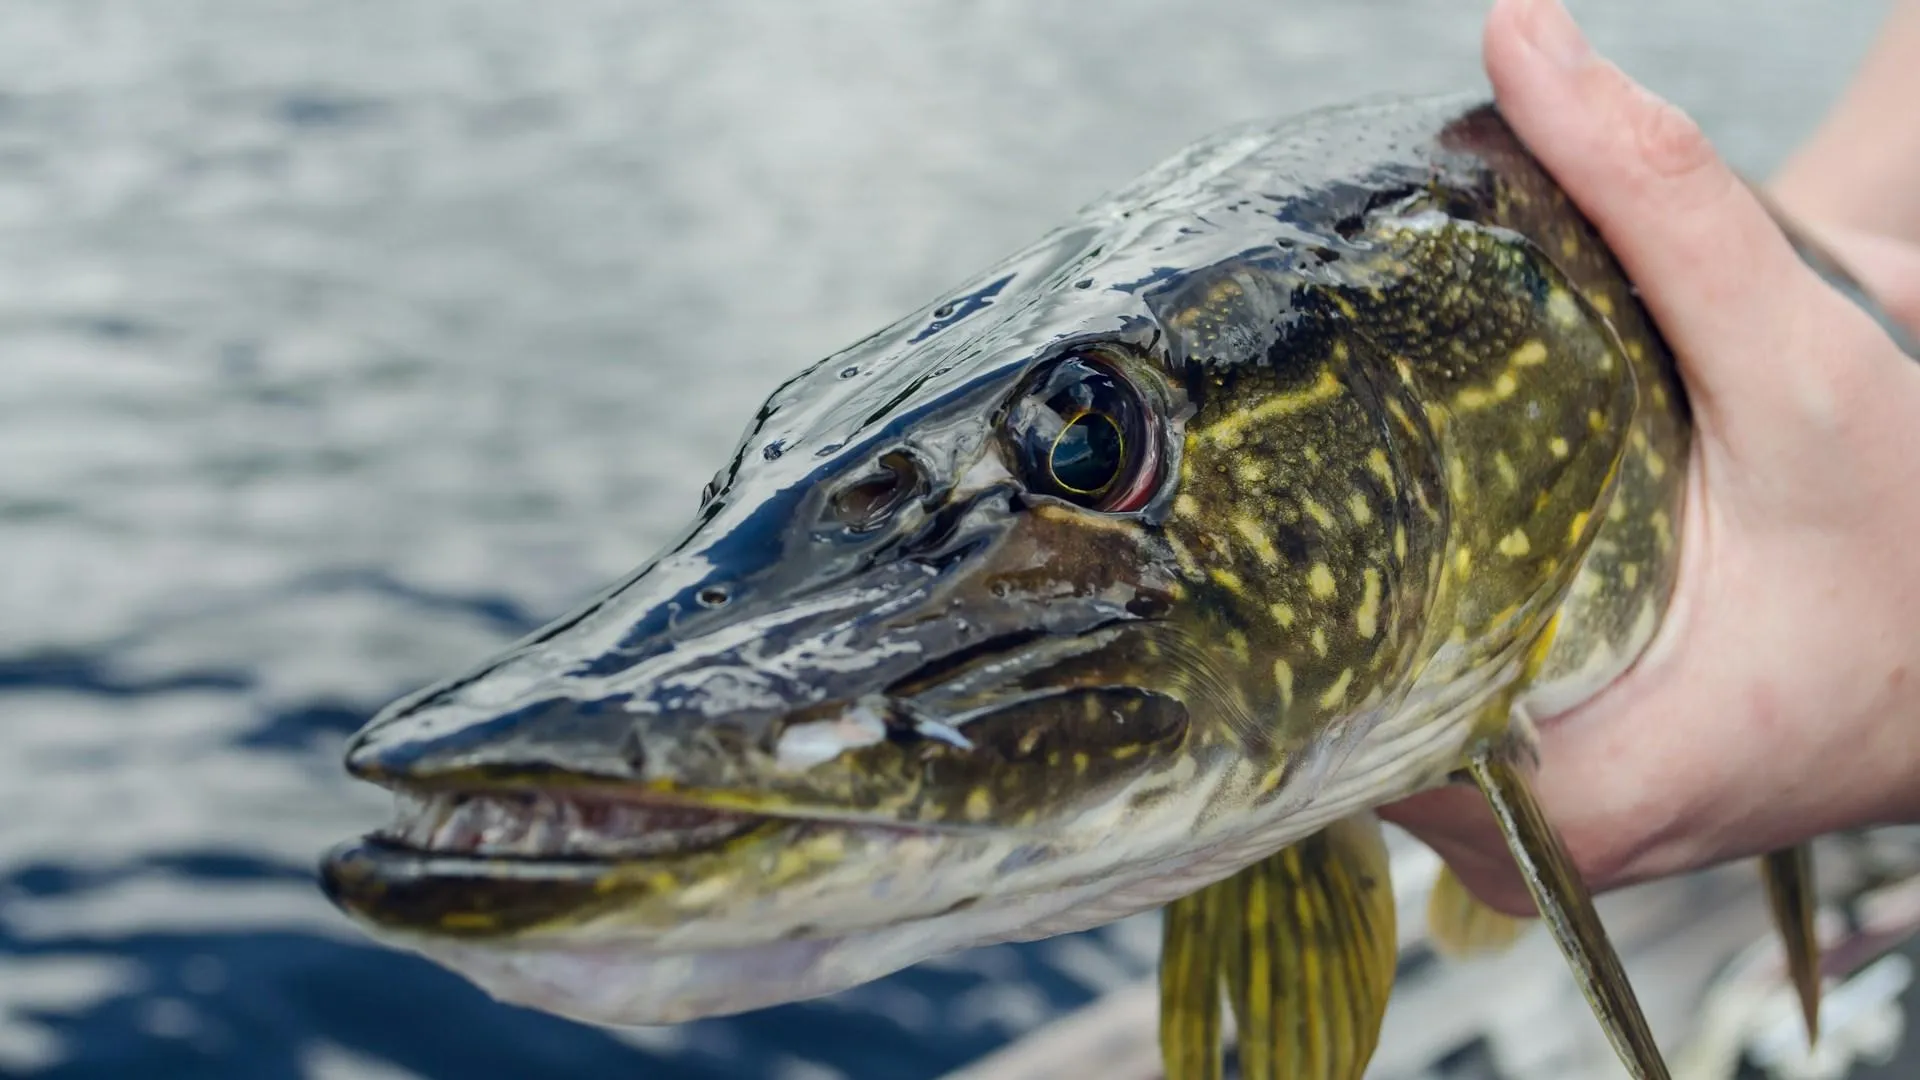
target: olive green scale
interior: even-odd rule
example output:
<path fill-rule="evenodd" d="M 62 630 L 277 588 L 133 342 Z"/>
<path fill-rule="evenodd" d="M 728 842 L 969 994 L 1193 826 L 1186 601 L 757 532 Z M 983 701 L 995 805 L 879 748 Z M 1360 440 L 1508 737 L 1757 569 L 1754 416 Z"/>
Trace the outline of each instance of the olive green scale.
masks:
<path fill-rule="evenodd" d="M 1385 185 L 1363 214 L 1326 224 L 1310 274 L 1293 264 L 1279 283 L 1243 269 L 1194 290 L 1163 318 L 1186 338 L 1188 394 L 1199 404 L 1186 433 L 1178 497 L 1166 531 L 1216 640 L 1243 666 L 1242 686 L 1268 686 L 1246 705 L 1279 723 L 1245 740 L 1281 759 L 1331 726 L 1376 718 L 1459 685 L 1475 685 L 1482 703 L 1458 768 L 1487 793 L 1522 871 L 1605 1030 L 1635 1077 L 1666 1077 L 1657 1047 L 1587 893 L 1527 786 L 1532 714 L 1549 715 L 1591 697 L 1626 669 L 1652 638 L 1674 588 L 1691 419 L 1672 357 L 1609 250 L 1490 108 L 1466 112 L 1442 133 L 1427 183 Z M 1162 1038 L 1170 1080 L 1218 1076 L 1216 994 L 1225 989 L 1239 1019 L 1242 1076 L 1360 1078 L 1386 1001 L 1352 996 L 1393 932 L 1390 918 L 1338 937 L 1326 929 L 1366 907 L 1293 860 L 1274 857 L 1168 908 Z M 1803 853 L 1769 861 L 1769 883 L 1812 1027 L 1817 1020 L 1818 961 L 1807 916 L 1812 878 Z M 1290 1002 L 1249 994 L 1244 904 L 1267 888 L 1293 891 L 1300 932 L 1255 952 Z M 1208 337 L 1285 307 L 1287 332 L 1262 365 L 1211 363 Z M 1503 944 L 1513 938 L 1450 877 L 1440 886 L 1456 915 L 1436 906 L 1436 934 Z M 1365 859 L 1321 836 L 1298 857 L 1339 866 Z M 1352 1025 L 1330 1042 L 1311 1016 L 1357 1008 Z"/>

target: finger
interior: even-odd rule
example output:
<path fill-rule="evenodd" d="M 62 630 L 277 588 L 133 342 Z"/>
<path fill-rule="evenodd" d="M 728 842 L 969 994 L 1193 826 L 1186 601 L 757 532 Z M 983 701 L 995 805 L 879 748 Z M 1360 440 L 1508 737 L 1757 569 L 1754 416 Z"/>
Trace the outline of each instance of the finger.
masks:
<path fill-rule="evenodd" d="M 1489 18 L 1484 41 L 1486 66 L 1504 117 L 1600 231 L 1636 283 L 1655 318 L 1685 364 L 1696 403 L 1710 409 L 1716 399 L 1749 397 L 1779 383 L 1780 371 L 1756 371 L 1756 367 L 1790 368 L 1797 350 L 1789 346 L 1810 338 L 1807 311 L 1825 312 L 1839 299 L 1805 268 L 1756 197 L 1722 160 L 1688 116 L 1636 85 L 1619 69 L 1594 54 L 1557 0 L 1500 0 Z"/>
<path fill-rule="evenodd" d="M 1379 809 L 1381 818 L 1406 830 L 1437 853 L 1484 903 L 1510 915 L 1533 915 L 1534 903 L 1482 794 L 1469 786 L 1449 786 L 1420 793 Z M 1639 815 L 1621 812 L 1618 801 L 1606 789 L 1608 780 L 1591 776 L 1595 770 L 1554 767 L 1564 754 L 1542 754 L 1539 796 L 1588 885 L 1598 893 L 1622 883 L 1616 878 L 1633 852 L 1625 845 L 1637 839 Z M 1576 731 L 1567 749 L 1577 754 L 1586 752 Z M 1553 743 L 1570 742 L 1559 731 L 1551 732 Z"/>
<path fill-rule="evenodd" d="M 1421 793 L 1379 809 L 1381 818 L 1408 831 L 1442 858 L 1477 897 L 1494 908 L 1512 916 L 1533 914 L 1533 903 L 1482 796 L 1470 787 L 1450 786 Z"/>
<path fill-rule="evenodd" d="M 1912 336 L 1920 338 L 1920 245 L 1883 235 L 1842 227 L 1803 223 L 1804 227 L 1831 250 L 1837 261 L 1859 280 L 1866 291 Z"/>

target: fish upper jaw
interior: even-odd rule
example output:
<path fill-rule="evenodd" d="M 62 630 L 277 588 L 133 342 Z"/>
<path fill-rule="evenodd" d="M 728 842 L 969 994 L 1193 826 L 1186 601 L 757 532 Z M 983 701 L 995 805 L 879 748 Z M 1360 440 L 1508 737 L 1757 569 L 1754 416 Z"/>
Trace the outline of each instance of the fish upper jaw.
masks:
<path fill-rule="evenodd" d="M 351 743 L 347 763 L 356 776 L 393 788 L 400 802 L 393 824 L 329 854 L 321 872 L 329 896 L 359 921 L 400 940 L 489 942 L 511 949 L 613 939 L 672 954 L 864 933 L 980 902 L 1017 865 L 1043 890 L 1045 865 L 1061 850 L 1049 826 L 1160 761 L 1183 739 L 1187 714 L 1178 700 L 1107 683 L 1101 665 L 1120 663 L 1150 622 L 1128 608 L 1129 590 L 1040 590 L 1040 596 L 992 596 L 996 558 L 1031 567 L 1033 550 L 983 528 L 969 550 L 945 563 L 947 577 L 909 560 L 891 562 L 836 588 L 757 609 L 746 595 L 737 623 L 714 618 L 630 664 L 600 663 L 607 625 L 647 625 L 653 617 L 638 586 L 467 677 L 394 705 Z M 1062 664 L 1092 665 L 1059 686 L 1048 681 Z M 1109 756 L 1076 750 L 1090 732 Z"/>

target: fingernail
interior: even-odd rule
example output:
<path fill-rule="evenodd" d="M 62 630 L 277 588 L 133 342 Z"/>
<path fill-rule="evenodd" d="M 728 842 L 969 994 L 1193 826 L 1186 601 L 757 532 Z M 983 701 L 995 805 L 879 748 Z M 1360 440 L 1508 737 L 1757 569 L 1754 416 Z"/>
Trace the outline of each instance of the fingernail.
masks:
<path fill-rule="evenodd" d="M 1523 30 L 1538 52 L 1560 68 L 1570 70 L 1581 66 L 1591 54 L 1590 46 L 1560 0 L 1530 0 Z"/>

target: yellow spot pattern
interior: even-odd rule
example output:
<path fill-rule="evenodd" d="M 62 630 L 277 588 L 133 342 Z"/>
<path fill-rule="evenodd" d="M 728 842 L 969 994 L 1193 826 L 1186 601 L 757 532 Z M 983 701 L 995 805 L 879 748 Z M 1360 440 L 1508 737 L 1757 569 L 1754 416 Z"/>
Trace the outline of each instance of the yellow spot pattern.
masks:
<path fill-rule="evenodd" d="M 1262 562 L 1269 566 L 1276 566 L 1279 562 L 1279 554 L 1267 533 L 1251 518 L 1243 515 L 1233 518 L 1233 525 L 1243 538 L 1249 547 Z"/>
<path fill-rule="evenodd" d="M 1356 492 L 1349 497 L 1349 512 L 1355 523 L 1363 526 L 1370 523 L 1373 516 L 1371 508 L 1363 494 Z"/>
<path fill-rule="evenodd" d="M 1344 701 L 1353 677 L 1353 672 L 1352 668 L 1345 668 L 1336 679 L 1319 697 L 1319 705 L 1324 709 L 1333 707 Z"/>
<path fill-rule="evenodd" d="M 1554 287 L 1549 294 L 1546 305 L 1547 315 L 1555 322 L 1564 326 L 1576 325 L 1581 319 L 1579 308 L 1573 297 L 1564 289 Z"/>
<path fill-rule="evenodd" d="M 1369 453 L 1368 460 L 1368 466 L 1371 472 L 1385 484 L 1390 492 L 1393 490 L 1393 476 L 1387 456 L 1382 449 L 1376 448 Z"/>
<path fill-rule="evenodd" d="M 1496 451 L 1494 458 L 1494 463 L 1503 483 L 1509 488 L 1517 488 L 1519 483 L 1519 476 L 1511 460 L 1504 451 Z"/>
<path fill-rule="evenodd" d="M 1293 699 L 1293 683 L 1294 675 L 1290 664 L 1284 659 L 1274 661 L 1274 678 L 1280 693 L 1282 706 L 1289 707 Z"/>
<path fill-rule="evenodd" d="M 1302 509 L 1323 529 L 1330 530 L 1334 528 L 1335 521 L 1330 511 L 1309 496 L 1301 496 Z"/>
<path fill-rule="evenodd" d="M 1250 657 L 1248 640 L 1245 634 L 1238 630 L 1227 630 L 1226 637 L 1230 650 L 1238 661 L 1243 665 L 1249 662 Z M 1098 702 L 1098 697 L 1089 697 L 1089 702 Z"/>
<path fill-rule="evenodd" d="M 1247 428 L 1260 425 L 1277 417 L 1294 413 L 1331 399 L 1339 392 L 1340 383 L 1331 370 L 1323 370 L 1313 386 L 1295 392 L 1275 395 L 1251 408 L 1225 416 L 1200 433 L 1200 437 L 1226 445 L 1237 445 Z"/>
<path fill-rule="evenodd" d="M 1381 582 L 1379 572 L 1375 569 L 1370 567 L 1363 570 L 1363 594 L 1361 603 L 1356 612 L 1356 626 L 1362 637 L 1372 639 L 1378 631 L 1378 619 L 1381 596 Z"/>

